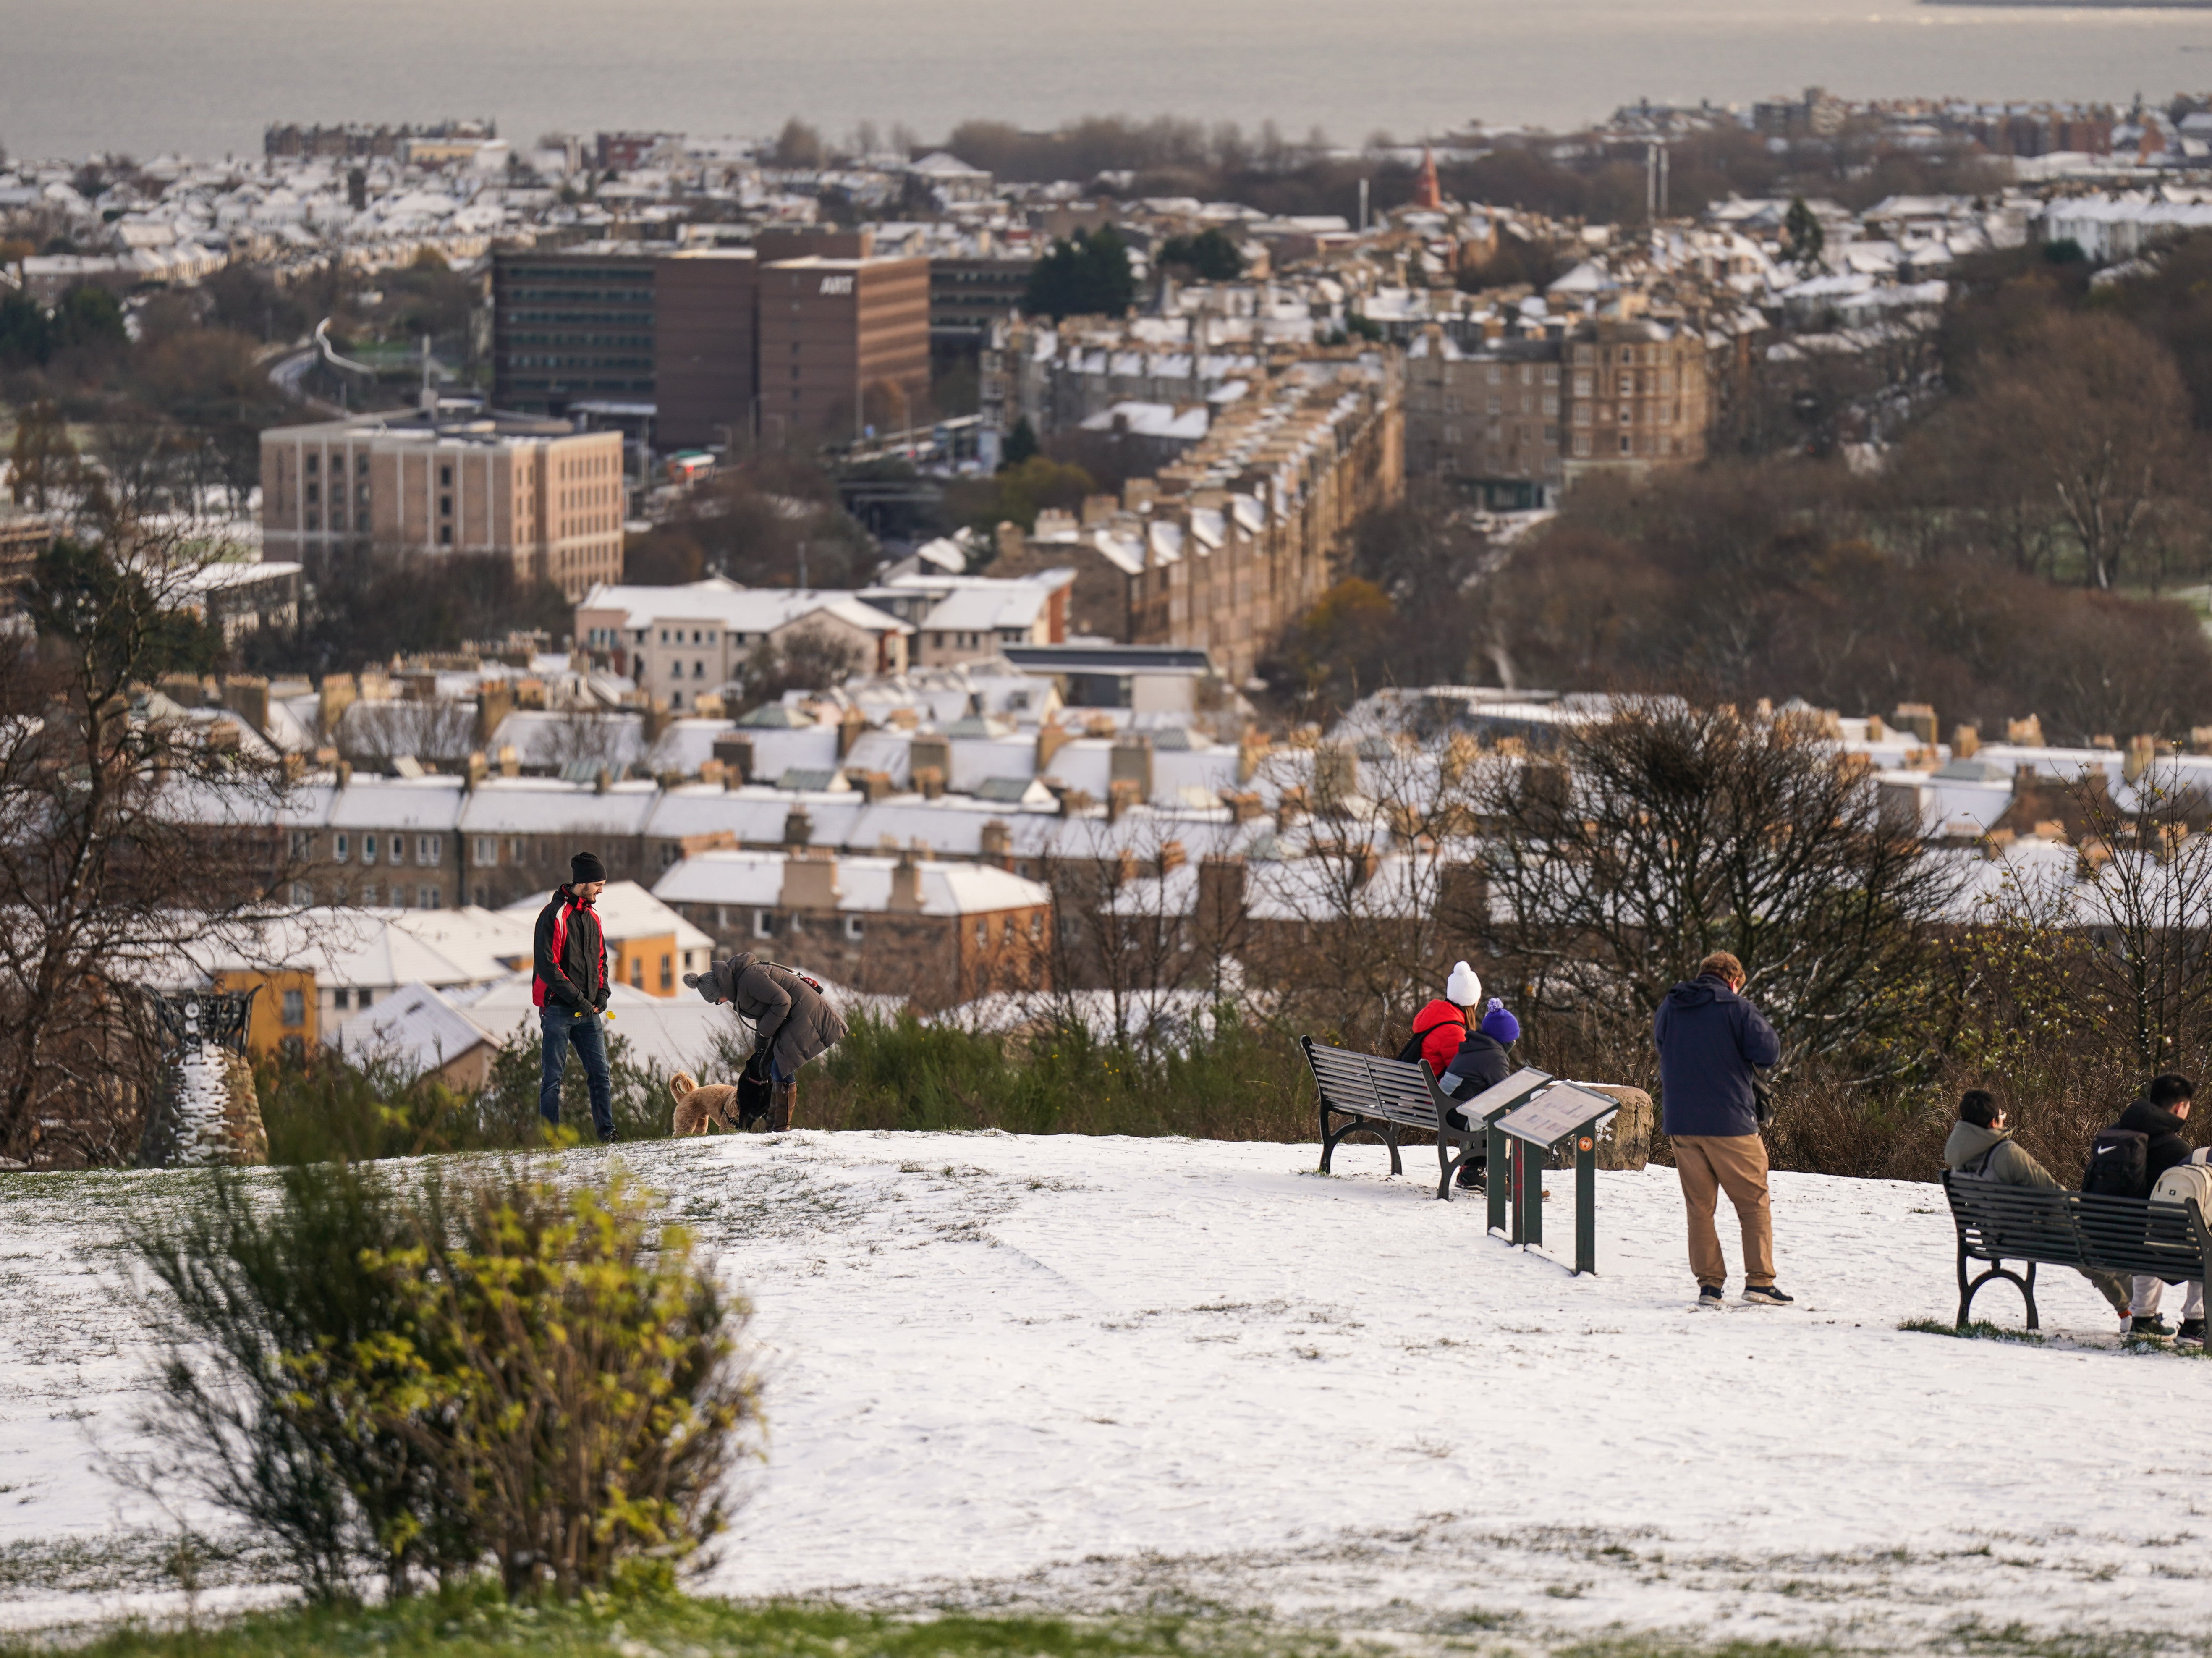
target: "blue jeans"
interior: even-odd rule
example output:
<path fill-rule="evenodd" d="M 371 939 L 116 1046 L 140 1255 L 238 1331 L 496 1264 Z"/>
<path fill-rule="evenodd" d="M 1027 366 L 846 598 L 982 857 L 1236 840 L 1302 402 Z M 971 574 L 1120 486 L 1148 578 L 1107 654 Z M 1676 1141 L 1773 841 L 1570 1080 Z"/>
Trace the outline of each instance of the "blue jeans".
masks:
<path fill-rule="evenodd" d="M 611 1078 L 601 1021 L 596 1011 L 579 1015 L 571 1009 L 550 1005 L 539 1011 L 542 1029 L 540 1114 L 550 1126 L 560 1125 L 562 1084 L 568 1048 L 573 1044 L 585 1067 L 593 1124 L 602 1141 L 613 1137 Z"/>

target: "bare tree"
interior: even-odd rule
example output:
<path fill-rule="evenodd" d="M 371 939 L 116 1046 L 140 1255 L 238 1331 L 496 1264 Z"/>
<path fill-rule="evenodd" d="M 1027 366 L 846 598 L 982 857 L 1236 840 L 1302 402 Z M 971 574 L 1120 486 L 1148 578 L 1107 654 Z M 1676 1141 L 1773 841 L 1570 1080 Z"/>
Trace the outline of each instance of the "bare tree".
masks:
<path fill-rule="evenodd" d="M 111 525 L 100 540 L 62 540 L 40 558 L 24 596 L 36 639 L 0 653 L 0 1050 L 7 1060 L 0 1096 L 0 1153 L 25 1163 L 113 1160 L 125 1153 L 143 1097 L 118 1084 L 118 1058 L 148 1052 L 131 1022 L 146 980 L 174 980 L 189 949 L 242 932 L 298 872 L 276 826 L 288 782 L 276 756 L 260 757 L 232 721 L 160 719 L 149 714 L 144 689 L 167 671 L 204 672 L 221 640 L 189 610 L 194 567 L 176 548 Z"/>
<path fill-rule="evenodd" d="M 471 705 L 448 699 L 408 698 L 353 703 L 343 711 L 335 738 L 343 757 L 355 765 L 387 770 L 397 759 L 412 758 L 434 764 L 456 764 L 465 762 L 476 747 L 476 711 Z"/>
<path fill-rule="evenodd" d="M 2028 331 L 2014 360 L 1990 379 L 1976 397 L 1977 416 L 1990 429 L 2005 434 L 2007 456 L 2024 476 L 2021 493 L 2039 492 L 2052 501 L 2082 560 L 2085 583 L 2110 589 L 2146 550 L 2160 544 L 2161 515 L 2173 501 L 2190 493 L 2201 465 L 2187 391 L 2167 349 L 2132 325 L 2107 315 L 2052 313 Z"/>
<path fill-rule="evenodd" d="M 1774 1019 L 1788 1066 L 1814 1054 L 1862 1062 L 1870 1074 L 1893 1071 L 1914 1060 L 1875 1041 L 1906 1021 L 1921 983 L 1929 932 L 1957 888 L 1957 874 L 1924 852 L 1918 823 L 1881 814 L 1871 775 L 1804 723 L 1653 698 L 1622 701 L 1609 716 L 1569 730 L 1553 758 L 1486 757 L 1474 799 L 1486 824 L 1481 853 L 1501 949 L 1521 967 L 1539 1006 L 1589 1017 L 1620 1038 L 1638 1039 L 1662 999 L 1710 951 L 1726 948 L 1743 960 L 1752 996 Z"/>

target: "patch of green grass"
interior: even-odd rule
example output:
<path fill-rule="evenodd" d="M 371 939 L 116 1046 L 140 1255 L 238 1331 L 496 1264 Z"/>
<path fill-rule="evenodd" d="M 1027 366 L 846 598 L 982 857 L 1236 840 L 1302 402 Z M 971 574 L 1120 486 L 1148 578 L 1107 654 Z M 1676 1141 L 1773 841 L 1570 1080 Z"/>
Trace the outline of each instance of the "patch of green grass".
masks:
<path fill-rule="evenodd" d="M 2001 1340 L 2028 1345 L 2043 1345 L 2046 1339 L 2041 1333 L 1999 1326 L 1985 1321 L 1974 1321 L 1961 1327 L 1937 1320 L 1916 1319 L 1904 1321 L 1897 1327 L 1901 1331 L 1942 1335 L 1962 1339 Z"/>
<path fill-rule="evenodd" d="M 1083 1620 L 1027 1617 L 901 1617 L 806 1604 L 741 1604 L 672 1594 L 619 1600 L 596 1596 L 574 1603 L 507 1603 L 488 1587 L 366 1609 L 301 1609 L 255 1614 L 187 1630 L 128 1629 L 110 1633 L 78 1649 L 87 1658 L 351 1658 L 370 1651 L 384 1657 L 487 1658 L 526 1652 L 538 1658 L 1260 1658 L 1260 1655 L 1329 1655 L 1345 1650 L 1334 1638 L 1245 1623 L 1168 1619 Z M 5 1658 L 51 1655 L 52 1646 L 17 1638 L 0 1642 Z"/>

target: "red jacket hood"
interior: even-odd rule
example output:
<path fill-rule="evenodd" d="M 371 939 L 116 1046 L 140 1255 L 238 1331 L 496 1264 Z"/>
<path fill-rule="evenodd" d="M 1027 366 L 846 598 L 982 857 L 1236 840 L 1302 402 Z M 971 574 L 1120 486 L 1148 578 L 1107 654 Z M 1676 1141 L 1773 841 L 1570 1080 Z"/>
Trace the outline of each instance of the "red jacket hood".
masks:
<path fill-rule="evenodd" d="M 1423 1034 L 1446 1022 L 1466 1025 L 1464 1010 L 1447 1000 L 1437 999 L 1431 1001 L 1413 1018 L 1412 1028 L 1414 1034 Z"/>

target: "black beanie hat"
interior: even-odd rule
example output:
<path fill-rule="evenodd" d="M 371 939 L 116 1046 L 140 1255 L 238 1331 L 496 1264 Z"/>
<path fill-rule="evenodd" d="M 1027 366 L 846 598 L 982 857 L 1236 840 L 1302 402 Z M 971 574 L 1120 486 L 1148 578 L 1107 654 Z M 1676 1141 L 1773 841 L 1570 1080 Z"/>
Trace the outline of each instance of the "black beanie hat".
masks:
<path fill-rule="evenodd" d="M 575 853 L 571 859 L 571 885 L 605 881 L 607 878 L 605 868 L 600 859 L 593 853 L 587 851 Z"/>

